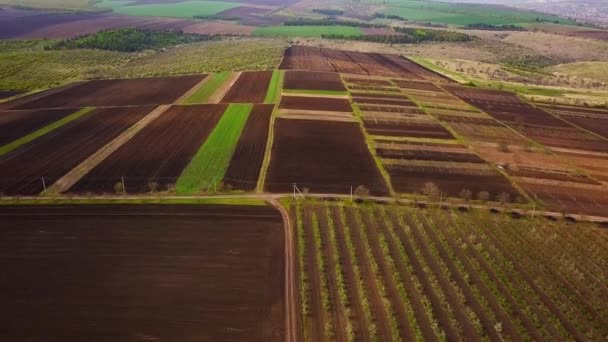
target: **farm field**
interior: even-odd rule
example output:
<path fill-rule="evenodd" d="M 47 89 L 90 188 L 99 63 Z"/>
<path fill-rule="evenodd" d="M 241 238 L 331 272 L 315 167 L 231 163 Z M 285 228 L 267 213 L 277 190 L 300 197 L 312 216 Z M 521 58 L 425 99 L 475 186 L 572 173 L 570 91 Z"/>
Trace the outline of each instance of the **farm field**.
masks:
<path fill-rule="evenodd" d="M 236 147 L 223 179 L 223 182 L 226 189 L 239 190 L 255 190 L 257 184 L 265 154 L 271 117 L 274 106 L 269 104 L 263 105 L 258 104 L 253 106 Z"/>
<path fill-rule="evenodd" d="M 55 110 L 36 110 L 14 111 L 0 111 L 0 146 L 3 146 L 29 134 L 45 126 L 64 118 L 77 111 L 78 110 L 66 109 L 59 109 Z"/>
<path fill-rule="evenodd" d="M 221 72 L 219 73 L 215 73 L 209 76 L 209 80 L 201 87 L 198 89 L 189 97 L 182 104 L 200 104 L 207 103 L 209 99 L 218 88 L 229 78 L 230 72 Z"/>
<path fill-rule="evenodd" d="M 181 205 L 68 205 L 64 206 L 1 206 L 0 214 L 2 218 L 0 266 L 12 275 L 0 280 L 0 299 L 5 309 L 0 325 L 0 339 L 6 341 L 29 340 L 67 340 L 94 341 L 151 338 L 167 340 L 196 340 L 231 341 L 236 340 L 279 341 L 284 339 L 284 239 L 282 219 L 278 211 L 266 206 Z M 36 241 L 35 253 L 31 249 L 32 241 Z"/>
<path fill-rule="evenodd" d="M 121 184 L 119 191 L 131 194 L 136 193 L 161 192 L 173 189 L 178 178 L 203 143 L 215 127 L 226 109 L 227 105 L 193 105 L 191 106 L 174 106 L 162 114 L 81 179 L 68 191 L 74 193 L 104 193 L 108 194 L 117 193 L 116 184 Z M 124 181 L 124 189 L 121 188 Z"/>
<path fill-rule="evenodd" d="M 606 335 L 606 308 L 603 298 L 606 294 L 606 231 L 590 224 L 573 224 L 562 221 L 555 222 L 542 217 L 514 219 L 507 215 L 484 212 L 461 213 L 457 211 L 415 208 L 391 205 L 357 205 L 329 202 L 286 201 L 295 230 L 297 250 L 297 273 L 301 328 L 300 337 L 306 340 L 378 340 L 387 341 L 488 339 L 585 340 Z"/>
<path fill-rule="evenodd" d="M 608 110 L 605 109 L 581 107 L 552 105 L 538 104 L 539 107 L 550 112 L 571 123 L 608 139 Z"/>
<path fill-rule="evenodd" d="M 7 104 L 10 109 L 66 108 L 75 108 L 89 106 L 97 107 L 102 106 L 126 106 L 170 104 L 177 100 L 181 95 L 200 82 L 206 76 L 187 76 L 160 78 L 123 79 L 119 80 L 99 80 L 76 84 L 63 91 L 44 97 L 38 98 L 34 93 L 32 101 L 27 96 Z"/>
<path fill-rule="evenodd" d="M 255 72 L 243 72 L 220 102 L 224 103 L 264 103 L 268 89 L 273 73 L 272 71 L 259 71 Z"/>
<path fill-rule="evenodd" d="M 277 26 L 259 27 L 252 32 L 252 35 L 257 36 L 284 37 L 319 37 L 330 34 L 345 36 L 350 37 L 363 35 L 363 32 L 357 27 L 334 25 L 336 26 L 301 26 Z"/>
<path fill-rule="evenodd" d="M 299 96 L 282 96 L 279 106 L 280 109 L 290 109 L 301 110 L 320 111 L 347 112 L 351 112 L 352 110 L 350 103 L 348 99 L 334 98 Z"/>
<path fill-rule="evenodd" d="M 153 110 L 155 107 L 128 107 L 124 108 L 97 109 L 51 132 L 0 157 L 0 193 L 7 195 L 37 195 L 44 190 L 43 182 L 48 187 L 92 154 L 104 146 Z"/>
<path fill-rule="evenodd" d="M 230 104 L 216 126 L 195 155 L 190 161 L 179 177 L 176 184 L 176 192 L 182 194 L 190 194 L 200 192 L 211 192 L 223 187 L 222 181 L 238 144 L 239 140 L 248 120 L 253 105 L 249 104 Z"/>
<path fill-rule="evenodd" d="M 386 185 L 365 143 L 365 138 L 358 123 L 317 120 L 303 120 L 279 118 L 275 120 L 274 135 L 269 168 L 266 178 L 265 189 L 271 192 L 293 192 L 293 182 L 302 190 L 307 187 L 311 192 L 322 193 L 350 193 L 351 187 L 355 189 L 360 186 L 367 188 L 370 193 L 376 195 L 384 195 L 388 193 Z"/>
<path fill-rule="evenodd" d="M 409 60 L 397 55 L 353 52 L 314 47 L 300 46 L 290 46 L 285 52 L 283 60 L 279 68 L 286 70 L 333 71 L 348 74 L 355 74 L 390 77 L 401 77 L 417 79 L 423 79 L 448 82 L 447 79 Z"/>
<path fill-rule="evenodd" d="M 326 72 L 295 71 L 287 71 L 285 74 L 284 89 L 297 90 L 311 90 L 334 91 L 338 92 L 346 90 L 342 82 L 339 74 Z"/>
<path fill-rule="evenodd" d="M 103 9 L 109 8 L 115 13 L 123 15 L 136 16 L 166 17 L 185 18 L 204 17 L 213 15 L 232 8 L 240 6 L 240 4 L 235 2 L 211 1 L 183 1 L 171 3 L 133 3 L 123 1 L 105 0 L 95 4 L 96 7 Z"/>

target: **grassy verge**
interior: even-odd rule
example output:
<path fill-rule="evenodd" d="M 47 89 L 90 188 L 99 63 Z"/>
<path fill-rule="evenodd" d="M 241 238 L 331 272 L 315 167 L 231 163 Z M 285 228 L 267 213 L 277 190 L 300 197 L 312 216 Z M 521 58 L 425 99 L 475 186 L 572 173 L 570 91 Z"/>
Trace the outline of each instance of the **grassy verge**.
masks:
<path fill-rule="evenodd" d="M 12 151 L 19 147 L 36 139 L 76 119 L 90 112 L 95 108 L 85 108 L 46 126 L 23 137 L 13 142 L 6 145 L 0 147 L 0 156 Z"/>
<path fill-rule="evenodd" d="M 359 28 L 355 27 L 335 25 L 337 26 L 316 26 L 312 25 L 310 26 L 273 26 L 257 28 L 253 33 L 254 36 L 263 36 L 286 37 L 320 37 L 325 34 L 326 35 L 332 34 L 346 36 L 361 36 L 362 32 Z"/>
<path fill-rule="evenodd" d="M 212 75 L 210 80 L 200 88 L 193 94 L 189 98 L 185 100 L 183 104 L 199 104 L 206 103 L 211 95 L 226 81 L 231 73 L 229 72 L 220 72 Z"/>
<path fill-rule="evenodd" d="M 264 102 L 265 104 L 269 104 L 278 103 L 280 99 L 282 86 L 283 88 L 284 71 L 278 70 L 274 70 L 273 74 Z"/>
<path fill-rule="evenodd" d="M 232 104 L 228 108 L 213 131 L 186 168 L 182 173 L 176 183 L 176 192 L 180 194 L 191 194 L 197 192 L 208 192 L 217 189 L 221 182 L 227 169 L 241 134 L 253 106 L 250 104 Z"/>
<path fill-rule="evenodd" d="M 56 197 L 58 198 L 21 199 L 17 198 L 5 199 L 0 200 L 0 205 L 61 205 L 70 204 L 81 205 L 104 204 L 202 204 L 239 205 L 256 205 L 258 206 L 267 205 L 265 201 L 261 199 L 249 198 L 166 198 L 160 197 L 138 198 L 68 198 Z"/>
<path fill-rule="evenodd" d="M 285 93 L 292 94 L 307 94 L 328 95 L 344 95 L 344 96 L 348 95 L 348 91 L 344 91 L 322 90 L 310 90 L 288 89 L 283 89 L 284 94 Z"/>

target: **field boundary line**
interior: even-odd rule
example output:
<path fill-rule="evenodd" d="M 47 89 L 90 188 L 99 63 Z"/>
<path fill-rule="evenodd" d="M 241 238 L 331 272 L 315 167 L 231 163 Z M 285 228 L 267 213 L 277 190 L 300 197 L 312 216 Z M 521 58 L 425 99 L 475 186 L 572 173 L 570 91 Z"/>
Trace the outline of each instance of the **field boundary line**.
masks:
<path fill-rule="evenodd" d="M 39 138 L 81 117 L 91 112 L 96 108 L 90 107 L 86 107 L 71 114 L 59 120 L 53 122 L 10 143 L 0 147 L 0 156 L 1 156 L 14 150 L 21 146 Z"/>
<path fill-rule="evenodd" d="M 209 98 L 207 102 L 211 104 L 219 104 L 241 76 L 242 72 L 234 72 L 221 84 Z"/>
<path fill-rule="evenodd" d="M 284 221 L 285 239 L 285 325 L 286 323 L 285 338 L 285 342 L 297 342 L 296 306 L 295 294 L 295 264 L 294 243 L 292 226 L 288 212 L 281 205 L 277 199 L 270 199 L 268 202 L 279 211 Z"/>
<path fill-rule="evenodd" d="M 213 78 L 212 74 L 207 74 L 200 82 L 195 85 L 176 100 L 175 100 L 173 104 L 176 105 L 181 105 L 186 104 L 186 101 Z"/>
<path fill-rule="evenodd" d="M 170 108 L 170 105 L 161 105 L 145 116 L 112 141 L 93 154 L 54 183 L 47 191 L 51 194 L 61 193 L 67 191 L 83 177 L 102 162 L 114 152 L 131 139 L 140 131 L 166 111 Z"/>
<path fill-rule="evenodd" d="M 264 157 L 260 171 L 256 188 L 256 192 L 261 193 L 264 191 L 264 187 L 267 174 L 270 163 L 271 156 L 272 152 L 272 147 L 274 143 L 274 130 L 275 122 L 280 113 L 279 112 L 279 107 L 280 99 L 276 103 L 271 116 L 269 126 L 268 136 L 266 144 L 265 153 Z"/>

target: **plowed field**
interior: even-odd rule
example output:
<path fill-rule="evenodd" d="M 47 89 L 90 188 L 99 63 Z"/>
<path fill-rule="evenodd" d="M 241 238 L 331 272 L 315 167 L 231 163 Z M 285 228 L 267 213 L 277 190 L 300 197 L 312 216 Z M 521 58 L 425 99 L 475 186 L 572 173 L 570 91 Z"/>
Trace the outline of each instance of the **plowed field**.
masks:
<path fill-rule="evenodd" d="M 7 195 L 35 195 L 43 191 L 42 176 L 48 187 L 61 177 L 123 132 L 155 108 L 153 107 L 131 107 L 125 108 L 97 109 L 51 132 L 36 140 L 0 157 L 0 193 Z"/>
<path fill-rule="evenodd" d="M 223 180 L 225 186 L 233 189 L 244 190 L 252 190 L 256 187 L 265 153 L 267 143 L 270 120 L 274 105 L 256 105 L 251 112 L 241 135 Z"/>
<path fill-rule="evenodd" d="M 70 109 L 59 109 L 57 110 L 36 110 L 14 111 L 0 111 L 0 146 L 7 144 L 37 130 L 51 123 L 69 115 L 78 110 Z"/>
<path fill-rule="evenodd" d="M 223 103 L 263 103 L 272 77 L 272 71 L 258 71 L 254 72 L 243 72 L 235 83 L 221 101 Z"/>
<path fill-rule="evenodd" d="M 315 97 L 283 96 L 280 103 L 279 108 L 288 109 L 313 110 L 322 111 L 352 112 L 350 102 L 346 99 L 329 98 Z"/>
<path fill-rule="evenodd" d="M 63 108 L 118 106 L 149 105 L 171 104 L 205 77 L 198 75 L 196 76 L 188 76 L 157 78 L 102 80 L 89 81 L 43 97 L 32 97 L 31 101 L 26 97 L 18 100 L 11 108 L 18 109 Z"/>
<path fill-rule="evenodd" d="M 311 192 L 322 193 L 349 193 L 351 185 L 353 189 L 362 184 L 374 194 L 387 194 L 387 188 L 365 143 L 365 139 L 358 124 L 345 122 L 308 120 L 279 119 L 275 122 L 274 139 L 270 165 L 266 182 L 266 189 L 273 192 L 289 192 L 293 190 L 292 184 L 296 182 L 300 189 L 307 187 Z"/>
<path fill-rule="evenodd" d="M 339 74 L 335 73 L 325 72 L 292 71 L 291 71 L 285 72 L 284 89 L 312 90 L 344 91 L 346 90 L 343 84 Z"/>
<path fill-rule="evenodd" d="M 124 181 L 126 193 L 139 193 L 157 191 L 163 191 L 174 185 L 178 177 L 213 129 L 226 109 L 226 105 L 196 105 L 194 106 L 174 106 L 157 118 L 90 172 L 71 188 L 70 192 L 114 193 L 114 184 Z"/>
<path fill-rule="evenodd" d="M 0 232 L 0 267 L 11 276 L 0 278 L 0 298 L 3 308 L 0 323 L 0 338 L 4 341 L 125 341 L 149 340 L 182 341 L 284 341 L 284 237 L 281 215 L 275 210 L 266 206 L 172 205 L 135 205 L 95 206 L 79 205 L 56 207 L 4 207 L 0 209 L 2 228 Z"/>

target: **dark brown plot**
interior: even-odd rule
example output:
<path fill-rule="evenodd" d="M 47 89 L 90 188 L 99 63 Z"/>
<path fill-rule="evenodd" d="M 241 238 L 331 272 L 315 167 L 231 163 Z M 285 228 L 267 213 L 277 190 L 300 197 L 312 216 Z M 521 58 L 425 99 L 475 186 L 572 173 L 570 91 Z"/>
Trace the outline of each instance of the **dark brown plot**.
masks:
<path fill-rule="evenodd" d="M 91 155 L 111 141 L 155 108 L 148 105 L 148 107 L 136 107 L 97 109 L 7 154 L 0 157 L 0 193 L 7 195 L 36 195 L 43 191 L 42 177 L 48 187 Z"/>
<path fill-rule="evenodd" d="M 452 139 L 454 138 L 451 133 L 442 126 L 435 123 L 401 122 L 397 120 L 381 119 L 373 119 L 364 117 L 363 121 L 365 127 L 369 134 L 375 135 L 386 136 L 413 137 L 421 138 Z"/>
<path fill-rule="evenodd" d="M 405 98 L 398 99 L 390 98 L 380 98 L 374 97 L 372 98 L 356 96 L 358 97 L 353 97 L 353 102 L 363 104 L 375 104 L 388 105 L 399 106 L 416 107 L 416 104 Z"/>
<path fill-rule="evenodd" d="M 352 108 L 349 101 L 346 99 L 317 97 L 299 96 L 283 96 L 280 103 L 279 108 L 288 109 L 313 110 L 322 111 L 328 111 L 351 112 Z"/>
<path fill-rule="evenodd" d="M 271 16 L 274 10 L 269 8 L 260 8 L 244 6 L 229 9 L 216 14 L 218 18 L 229 20 L 238 20 L 240 25 L 253 26 L 266 26 L 277 25 L 282 23 L 286 20 L 277 16 Z"/>
<path fill-rule="evenodd" d="M 419 150 L 409 150 L 385 148 L 376 148 L 376 154 L 382 158 L 409 160 L 425 160 L 438 161 L 455 162 L 478 163 L 486 163 L 480 157 L 472 153 L 454 152 L 432 151 L 422 149 L 422 145 Z"/>
<path fill-rule="evenodd" d="M 59 109 L 57 110 L 36 110 L 14 111 L 0 111 L 0 146 L 7 144 L 52 123 L 69 115 L 75 112 L 77 110 L 69 109 Z"/>
<path fill-rule="evenodd" d="M 93 107 L 150 105 L 171 104 L 207 76 L 201 75 L 194 76 L 187 76 L 156 78 L 122 79 L 110 80 L 98 80 L 82 83 L 68 88 L 62 91 L 46 96 L 34 98 L 30 101 L 28 97 L 19 100 L 19 105 L 10 108 L 19 109 L 60 108 L 75 108 L 91 106 Z"/>
<path fill-rule="evenodd" d="M 0 278 L 0 299 L 4 308 L 0 314 L 0 341 L 132 341 L 153 339 L 167 341 L 285 341 L 284 320 L 284 236 L 281 215 L 274 209 L 264 206 L 174 205 L 79 205 L 55 207 L 4 207 L 0 209 L 2 228 L 0 232 L 0 267 L 8 276 Z"/>
<path fill-rule="evenodd" d="M 393 81 L 398 87 L 406 89 L 422 90 L 438 92 L 444 92 L 441 89 L 432 83 L 428 82 L 415 81 L 409 80 L 393 80 Z"/>
<path fill-rule="evenodd" d="M 591 109 L 584 107 L 548 106 L 543 106 L 543 108 L 557 115 L 561 118 L 573 124 L 588 130 L 601 136 L 608 139 L 608 110 L 595 109 Z"/>
<path fill-rule="evenodd" d="M 433 182 L 444 196 L 459 197 L 462 190 L 467 189 L 471 191 L 474 197 L 478 192 L 487 191 L 490 195 L 490 199 L 494 200 L 500 193 L 508 193 L 512 202 L 520 195 L 512 186 L 510 182 L 497 172 L 488 172 L 478 173 L 473 170 L 469 173 L 466 169 L 428 167 L 420 168 L 398 165 L 386 165 L 385 167 L 390 176 L 391 182 L 396 192 L 405 193 L 422 193 L 423 187 L 428 182 Z"/>
<path fill-rule="evenodd" d="M 522 188 L 532 196 L 541 200 L 550 209 L 556 211 L 578 214 L 605 216 L 608 215 L 608 192 L 600 189 L 577 188 L 575 183 L 572 187 L 568 184 L 560 185 L 552 185 L 529 183 L 522 181 L 518 181 Z"/>
<path fill-rule="evenodd" d="M 295 46 L 290 46 L 285 50 L 283 59 L 278 69 L 287 70 L 299 70 L 322 71 L 328 71 L 333 72 L 337 70 L 329 63 L 326 57 L 322 54 L 321 49 L 317 47 Z"/>
<path fill-rule="evenodd" d="M 335 73 L 327 72 L 292 71 L 287 71 L 285 74 L 284 85 L 284 89 L 313 90 L 346 91 L 339 74 Z"/>
<path fill-rule="evenodd" d="M 223 105 L 197 105 L 193 106 L 174 106 L 157 118 L 128 141 L 74 185 L 69 191 L 79 193 L 113 193 L 115 184 L 124 180 L 125 188 L 127 193 L 141 193 L 166 190 L 171 187 L 219 121 L 227 106 Z"/>
<path fill-rule="evenodd" d="M 385 183 L 365 143 L 365 139 L 359 125 L 355 123 L 329 121 L 280 119 L 276 119 L 271 160 L 266 181 L 266 189 L 272 192 L 289 192 L 293 191 L 292 183 L 296 183 L 300 189 L 306 187 L 315 193 L 350 193 L 350 187 L 355 188 L 360 185 L 365 186 L 373 195 L 384 195 L 388 193 Z"/>
<path fill-rule="evenodd" d="M 233 189 L 244 190 L 255 190 L 266 150 L 270 120 L 275 105 L 255 105 L 252 110 L 247 121 L 237 145 L 223 180 L 224 185 Z"/>
<path fill-rule="evenodd" d="M 221 101 L 223 103 L 263 103 L 272 77 L 272 71 L 258 71 L 254 72 L 243 72 L 235 83 Z"/>
<path fill-rule="evenodd" d="M 0 100 L 5 99 L 18 95 L 22 93 L 21 91 L 6 91 L 0 90 Z"/>

